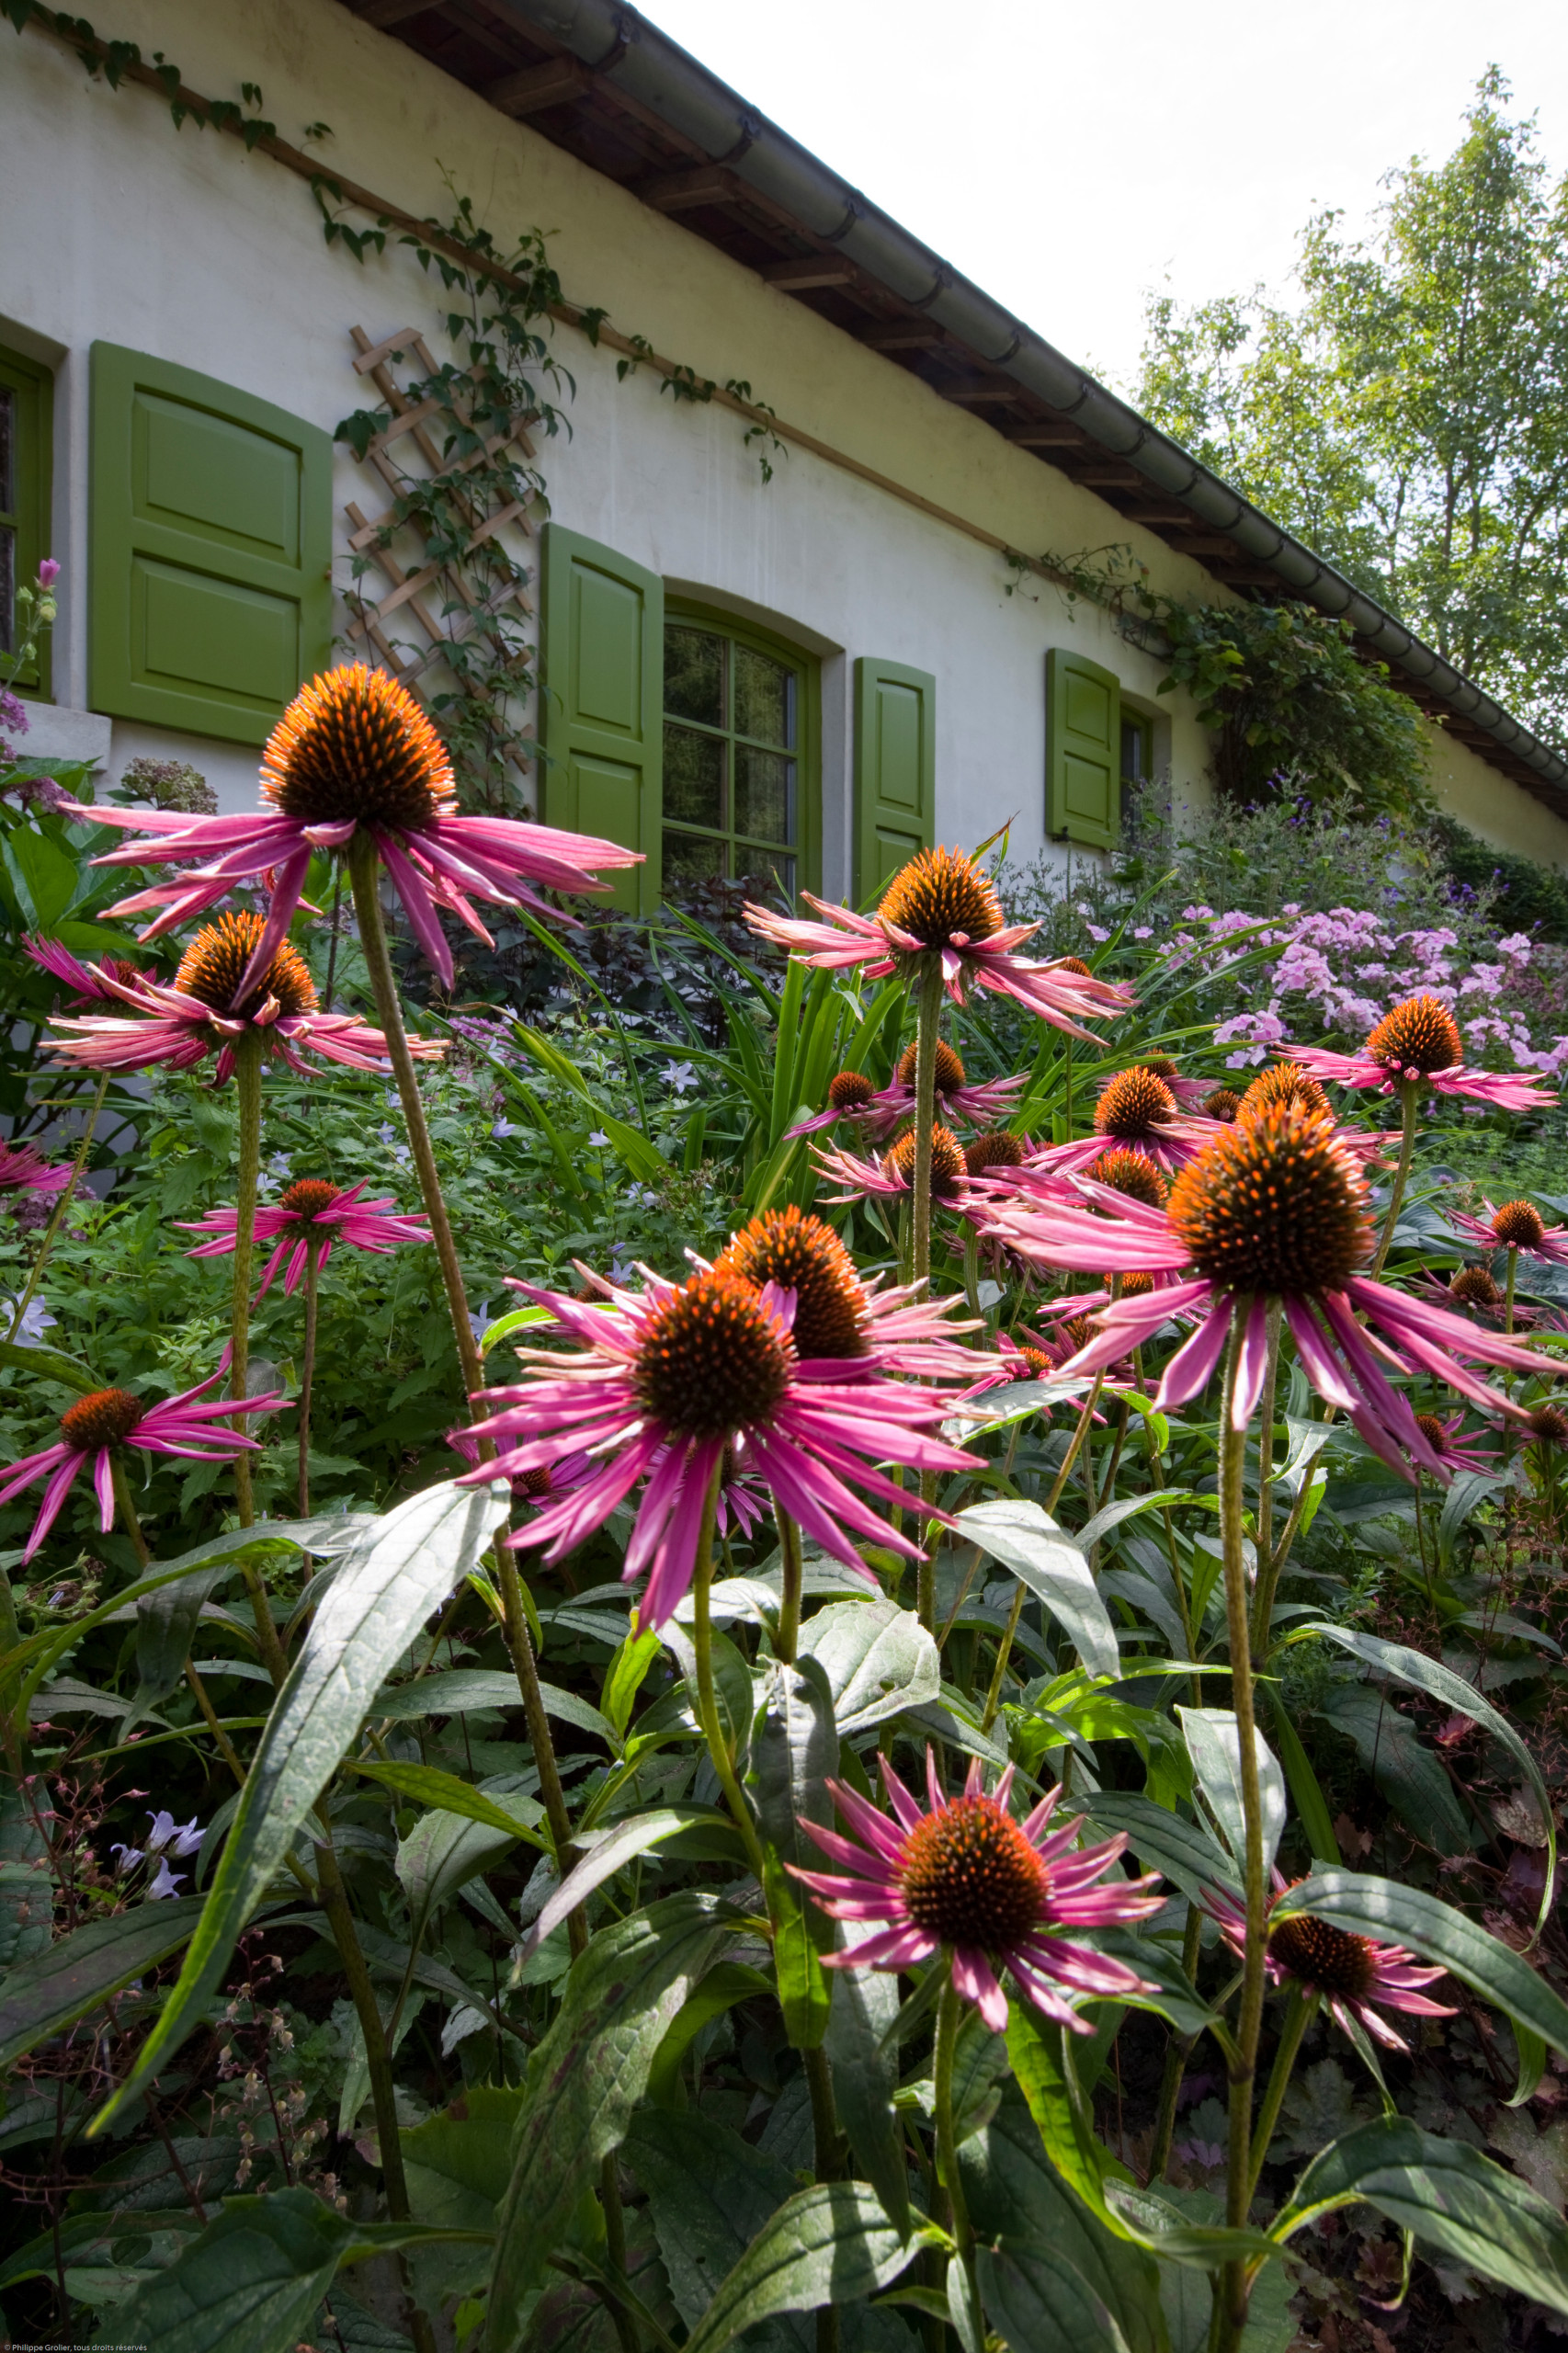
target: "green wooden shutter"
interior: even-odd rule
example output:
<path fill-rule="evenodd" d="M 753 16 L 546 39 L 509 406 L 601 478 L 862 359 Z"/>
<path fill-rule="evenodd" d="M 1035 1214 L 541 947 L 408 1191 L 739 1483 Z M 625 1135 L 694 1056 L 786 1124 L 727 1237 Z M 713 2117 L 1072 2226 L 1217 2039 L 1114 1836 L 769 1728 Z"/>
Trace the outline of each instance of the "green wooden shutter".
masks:
<path fill-rule="evenodd" d="M 542 815 L 553 826 L 603 837 L 643 853 L 645 864 L 615 874 L 609 903 L 633 913 L 651 914 L 661 898 L 664 587 L 661 578 L 615 551 L 553 522 L 544 531 L 540 729 L 544 751 Z"/>
<path fill-rule="evenodd" d="M 89 700 L 101 712 L 259 745 L 302 680 L 330 662 L 332 441 L 328 433 L 240 389 L 119 347 L 97 342 L 92 350 Z"/>
<path fill-rule="evenodd" d="M 1121 757 L 1119 686 L 1116 675 L 1084 657 L 1053 648 L 1047 655 L 1047 832 L 1100 848 L 1111 847 L 1119 836 Z"/>
<path fill-rule="evenodd" d="M 935 820 L 935 678 L 931 674 L 892 662 L 860 656 L 855 662 L 855 898 L 858 904 L 879 895 L 891 877 L 918 850 L 933 845 Z"/>

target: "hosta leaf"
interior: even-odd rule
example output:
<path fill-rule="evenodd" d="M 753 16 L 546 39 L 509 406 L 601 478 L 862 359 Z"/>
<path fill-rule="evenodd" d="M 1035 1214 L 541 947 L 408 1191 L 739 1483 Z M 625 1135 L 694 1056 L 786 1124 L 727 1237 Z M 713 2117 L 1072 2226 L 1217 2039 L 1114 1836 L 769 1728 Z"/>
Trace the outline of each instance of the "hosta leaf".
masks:
<path fill-rule="evenodd" d="M 485 2338 L 490 2353 L 510 2353 L 521 2332 L 525 2298 L 543 2281 L 548 2259 L 585 2189 L 597 2179 L 600 2160 L 621 2143 L 633 2109 L 642 2096 L 664 2033 L 715 1958 L 728 1933 L 717 1897 L 693 1892 L 672 1896 L 599 1931 L 573 1966 L 560 2010 L 530 2065 L 528 2101 L 517 2122 L 511 2177 L 501 2200 Z"/>
<path fill-rule="evenodd" d="M 891 2284 L 913 2259 L 918 2242 L 903 2243 L 886 2218 L 874 2191 L 865 2183 L 816 2184 L 788 2200 L 754 2240 L 722 2283 L 686 2343 L 685 2353 L 722 2353 L 745 2331 L 776 2314 L 853 2303 Z"/>
<path fill-rule="evenodd" d="M 147 1903 L 92 1922 L 17 1963 L 0 1981 L 0 2067 L 6 2067 L 46 2037 L 57 2033 L 109 1995 L 179 1949 L 194 1931 L 203 1908 L 202 1898 L 187 1897 Z"/>
<path fill-rule="evenodd" d="M 1440 1964 L 1562 2055 L 1568 2056 L 1568 2005 L 1523 1958 L 1481 1926 L 1425 1891 L 1378 1877 L 1344 1870 L 1325 1870 L 1292 1887 L 1281 1900 L 1274 1917 L 1302 1914 L 1325 1919 L 1351 1933 L 1403 1945 L 1426 1961 Z"/>
<path fill-rule="evenodd" d="M 345 1559 L 315 1616 L 264 1730 L 184 1968 L 129 2077 L 94 2123 L 96 2132 L 124 2109 L 197 2023 L 222 1978 L 236 1938 L 260 1901 L 308 1813 L 355 1738 L 382 1681 L 425 1620 L 475 1563 L 510 1504 L 506 1487 L 467 1491 L 449 1483 L 420 1493 L 369 1529 Z"/>
<path fill-rule="evenodd" d="M 1115 1676 L 1120 1669 L 1116 1632 L 1080 1546 L 1034 1502 L 993 1500 L 970 1506 L 957 1515 L 957 1526 L 967 1538 L 1018 1577 L 1056 1619 L 1091 1675 Z"/>
<path fill-rule="evenodd" d="M 1568 2227 L 1536 2190 L 1464 2141 L 1440 2139 L 1395 2116 L 1365 2125 L 1324 2151 L 1306 2168 L 1272 2231 L 1281 2240 L 1334 2208 L 1359 2201 L 1369 2202 L 1423 2244 L 1559 2313 L 1568 2313 Z"/>
<path fill-rule="evenodd" d="M 1242 1783 L 1242 1750 L 1240 1730 L 1234 1712 L 1227 1710 L 1178 1707 L 1177 1711 L 1199 1781 L 1239 1868 L 1244 1869 L 1246 1847 Z M 1278 1761 L 1255 1726 L 1254 1738 L 1259 1786 L 1264 1870 L 1270 1869 L 1287 1820 L 1286 1783 Z"/>

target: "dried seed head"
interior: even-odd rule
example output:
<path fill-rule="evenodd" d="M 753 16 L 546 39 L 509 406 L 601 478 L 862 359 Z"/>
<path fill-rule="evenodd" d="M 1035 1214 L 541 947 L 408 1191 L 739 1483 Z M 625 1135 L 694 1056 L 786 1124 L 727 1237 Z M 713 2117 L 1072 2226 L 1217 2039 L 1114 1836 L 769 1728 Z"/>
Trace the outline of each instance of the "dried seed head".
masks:
<path fill-rule="evenodd" d="M 972 1141 L 964 1150 L 965 1166 L 970 1176 L 974 1177 L 993 1169 L 1020 1167 L 1026 1156 L 1025 1145 L 1020 1139 L 1006 1131 L 994 1130 L 985 1131 Z"/>
<path fill-rule="evenodd" d="M 1201 1108 L 1203 1114 L 1211 1119 L 1227 1123 L 1233 1123 L 1237 1118 L 1243 1097 L 1233 1089 L 1222 1086 L 1217 1087 L 1205 1098 Z"/>
<path fill-rule="evenodd" d="M 279 1197 L 278 1208 L 285 1212 L 306 1221 L 313 1220 L 330 1208 L 338 1198 L 342 1188 L 325 1180 L 303 1178 L 291 1183 Z"/>
<path fill-rule="evenodd" d="M 1261 1072 L 1242 1095 L 1236 1118 L 1247 1121 L 1264 1108 L 1292 1102 L 1306 1112 L 1322 1117 L 1332 1117 L 1329 1101 L 1321 1086 L 1301 1066 L 1286 1062 Z"/>
<path fill-rule="evenodd" d="M 980 943 L 1004 928 L 1002 909 L 994 886 L 963 853 L 940 847 L 921 850 L 891 881 L 877 909 L 881 920 L 914 937 L 928 950 L 948 947 L 959 934 L 968 942 Z"/>
<path fill-rule="evenodd" d="M 662 1302 L 650 1317 L 635 1359 L 635 1384 L 643 1411 L 679 1438 L 707 1440 L 766 1419 L 787 1390 L 795 1353 L 786 1330 L 764 1306 L 757 1290 L 731 1272 L 716 1268 L 696 1274 Z"/>
<path fill-rule="evenodd" d="M 1268 1938 L 1268 1954 L 1303 1985 L 1333 1998 L 1364 1999 L 1373 1986 L 1376 1964 L 1371 1941 L 1312 1916 L 1299 1916 L 1280 1921 L 1271 1928 Z"/>
<path fill-rule="evenodd" d="M 944 1040 L 937 1040 L 935 1051 L 935 1085 L 937 1095 L 951 1094 L 964 1085 L 964 1067 L 957 1051 Z M 918 1048 L 917 1041 L 909 1045 L 900 1056 L 895 1074 L 896 1082 L 902 1088 L 913 1090 L 915 1084 Z"/>
<path fill-rule="evenodd" d="M 60 1418 L 60 1427 L 67 1445 L 91 1453 L 127 1438 L 142 1419 L 146 1410 L 143 1402 L 127 1391 L 112 1388 L 90 1393 L 73 1404 Z"/>
<path fill-rule="evenodd" d="M 843 1071 L 835 1075 L 828 1086 L 828 1108 L 838 1113 L 860 1109 L 871 1102 L 875 1094 L 875 1089 L 870 1080 L 861 1072 Z"/>
<path fill-rule="evenodd" d="M 1448 1436 L 1444 1424 L 1437 1415 L 1417 1412 L 1414 1417 L 1418 1428 L 1435 1452 L 1440 1455 L 1446 1447 Z"/>
<path fill-rule="evenodd" d="M 853 1358 L 868 1350 L 865 1294 L 851 1256 L 838 1235 L 819 1217 L 792 1206 L 762 1213 L 733 1237 L 715 1265 L 760 1290 L 768 1281 L 797 1293 L 792 1336 L 798 1358 Z"/>
<path fill-rule="evenodd" d="M 1510 1201 L 1495 1211 L 1491 1222 L 1499 1243 L 1510 1247 L 1538 1250 L 1545 1235 L 1545 1224 L 1538 1211 L 1528 1200 Z"/>
<path fill-rule="evenodd" d="M 907 1837 L 898 1866 L 901 1890 L 913 1922 L 945 1946 L 971 1946 L 996 1953 L 1028 1935 L 1040 1923 L 1049 1881 L 1044 1865 L 1020 1828 L 993 1797 L 978 1794 L 959 1797 L 923 1819 Z"/>
<path fill-rule="evenodd" d="M 269 997 L 276 998 L 284 1017 L 315 1011 L 318 1000 L 309 970 L 296 949 L 285 940 L 279 947 L 262 978 L 247 992 L 242 1005 L 234 1002 L 244 971 L 266 925 L 260 914 L 231 913 L 200 928 L 183 957 L 176 975 L 175 988 L 219 1013 L 233 1018 L 251 1019 Z"/>
<path fill-rule="evenodd" d="M 965 1155 L 949 1129 L 937 1121 L 932 1128 L 931 1182 L 933 1199 L 947 1200 L 954 1197 L 966 1173 Z M 912 1129 L 897 1140 L 887 1155 L 888 1164 L 910 1188 L 915 1182 L 915 1134 Z"/>
<path fill-rule="evenodd" d="M 1119 1148 L 1101 1153 L 1085 1172 L 1086 1177 L 1155 1210 L 1165 1206 L 1169 1189 L 1161 1170 L 1142 1153 Z"/>
<path fill-rule="evenodd" d="M 1099 1095 L 1092 1121 L 1096 1132 L 1122 1141 L 1142 1141 L 1155 1134 L 1160 1127 L 1176 1116 L 1177 1105 L 1165 1082 L 1151 1071 L 1136 1065 L 1113 1076 Z"/>
<path fill-rule="evenodd" d="M 1488 1310 L 1495 1309 L 1502 1304 L 1503 1295 L 1489 1270 L 1480 1266 L 1467 1266 L 1455 1272 L 1449 1284 L 1449 1296 L 1460 1305 Z"/>
<path fill-rule="evenodd" d="M 1559 1448 L 1568 1448 L 1568 1415 L 1556 1405 L 1546 1404 L 1538 1408 L 1529 1415 L 1526 1426 L 1537 1442 Z"/>
<path fill-rule="evenodd" d="M 1437 997 L 1426 993 L 1397 1005 L 1372 1030 L 1366 1042 L 1366 1052 L 1393 1077 L 1426 1075 L 1452 1068 L 1462 1061 L 1462 1040 L 1452 1014 Z"/>
<path fill-rule="evenodd" d="M 321 673 L 300 690 L 269 737 L 262 757 L 262 792 L 281 813 L 308 824 L 324 824 L 354 822 L 417 830 L 456 809 L 453 776 L 447 750 L 426 713 L 408 690 L 385 672 L 358 664 Z"/>
<path fill-rule="evenodd" d="M 1287 1103 L 1224 1130 L 1197 1160 L 1181 1172 L 1173 1186 L 1168 1211 L 1199 1273 L 1221 1288 L 1241 1293 L 1302 1295 L 1341 1290 L 1367 1259 L 1373 1243 L 1365 1180 L 1355 1161 L 1326 1123 Z"/>

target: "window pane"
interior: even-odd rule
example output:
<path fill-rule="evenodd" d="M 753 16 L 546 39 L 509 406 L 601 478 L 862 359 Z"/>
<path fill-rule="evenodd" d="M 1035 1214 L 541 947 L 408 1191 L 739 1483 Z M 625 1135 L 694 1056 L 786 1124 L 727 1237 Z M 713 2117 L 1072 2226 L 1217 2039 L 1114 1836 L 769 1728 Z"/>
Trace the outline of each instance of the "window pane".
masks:
<path fill-rule="evenodd" d="M 725 824 L 723 787 L 726 746 L 722 740 L 700 735 L 687 729 L 665 723 L 665 732 L 664 805 L 667 818 L 718 828 Z"/>
<path fill-rule="evenodd" d="M 724 666 L 725 641 L 718 635 L 687 625 L 668 624 L 665 632 L 665 710 L 673 715 L 716 726 L 724 725 Z"/>
<path fill-rule="evenodd" d="M 792 899 L 796 887 L 796 860 L 789 855 L 762 858 L 757 852 L 744 846 L 738 846 L 735 852 L 736 880 L 744 885 L 748 897 L 765 903 L 772 901 L 780 890 Z"/>
<path fill-rule="evenodd" d="M 0 515 L 14 516 L 16 511 L 16 496 L 15 466 L 17 395 L 13 388 L 0 386 Z"/>
<path fill-rule="evenodd" d="M 759 653 L 737 644 L 734 653 L 734 725 L 737 733 L 771 744 L 792 747 L 794 744 L 794 674 L 782 665 Z"/>
<path fill-rule="evenodd" d="M 0 525 L 0 654 L 15 652 L 14 619 L 15 606 L 15 533 L 8 528 Z"/>
<path fill-rule="evenodd" d="M 1121 745 L 1120 772 L 1123 779 L 1129 781 L 1142 781 L 1146 779 L 1145 731 L 1141 722 L 1125 720 L 1121 723 Z"/>
<path fill-rule="evenodd" d="M 663 837 L 663 870 L 665 888 L 722 877 L 725 869 L 725 845 L 722 842 L 665 831 Z"/>
<path fill-rule="evenodd" d="M 779 755 L 756 751 L 739 745 L 735 747 L 735 831 L 769 842 L 788 843 L 795 840 L 794 804 L 795 762 Z"/>

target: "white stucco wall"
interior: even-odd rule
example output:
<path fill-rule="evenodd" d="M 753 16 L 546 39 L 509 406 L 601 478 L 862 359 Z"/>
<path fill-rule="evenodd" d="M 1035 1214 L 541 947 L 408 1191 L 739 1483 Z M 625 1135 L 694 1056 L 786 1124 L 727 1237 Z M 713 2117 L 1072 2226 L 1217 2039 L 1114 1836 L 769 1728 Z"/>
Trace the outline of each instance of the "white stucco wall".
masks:
<path fill-rule="evenodd" d="M 1214 593 L 1201 568 L 743 268 L 326 0 L 117 0 L 99 29 L 176 60 L 188 85 L 227 98 L 251 79 L 287 140 L 323 117 L 335 127 L 322 161 L 418 215 L 449 212 L 445 165 L 502 240 L 537 222 L 572 299 L 608 306 L 613 324 L 720 381 L 743 377 L 790 422 L 920 496 L 1018 547 L 1067 553 L 1130 540 L 1157 590 Z M 1010 597 L 1003 560 L 971 539 L 796 446 L 767 487 L 733 415 L 662 397 L 653 373 L 618 383 L 614 358 L 562 327 L 556 345 L 577 381 L 572 438 L 547 444 L 542 460 L 554 514 L 699 596 L 743 610 L 822 654 L 824 885 L 835 896 L 848 881 L 849 662 L 859 654 L 911 663 L 937 676 L 937 834 L 973 844 L 1012 819 L 1012 855 L 1027 860 L 1044 847 L 1044 662 L 1048 647 L 1066 645 L 1114 668 L 1133 702 L 1157 714 L 1156 759 L 1181 799 L 1206 801 L 1207 739 L 1181 699 L 1155 697 L 1161 665 L 1124 641 L 1110 617 L 1034 579 Z M 415 324 L 433 340 L 440 290 L 394 242 L 362 266 L 325 242 L 306 183 L 271 160 L 188 122 L 179 133 L 153 93 L 89 83 L 74 55 L 49 39 L 0 29 L 0 334 L 57 366 L 54 551 L 66 565 L 53 688 L 62 703 L 85 700 L 87 353 L 99 337 L 204 371 L 326 426 L 376 396 L 350 369 L 350 325 L 380 336 Z M 191 759 L 233 807 L 254 798 L 254 752 L 115 722 L 109 774 L 139 753 Z M 340 452 L 336 506 L 352 497 L 373 512 L 385 497 L 375 479 Z M 1568 856 L 1568 825 L 1528 822 L 1534 855 Z M 1461 814 L 1476 796 L 1469 777 L 1454 780 Z M 1474 763 L 1501 794 L 1527 798 Z"/>

